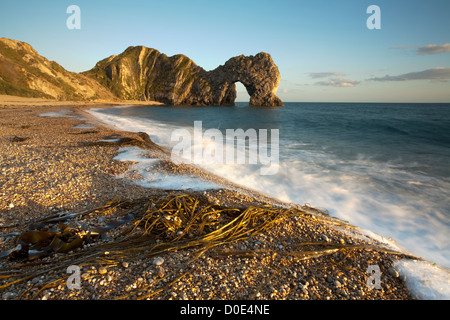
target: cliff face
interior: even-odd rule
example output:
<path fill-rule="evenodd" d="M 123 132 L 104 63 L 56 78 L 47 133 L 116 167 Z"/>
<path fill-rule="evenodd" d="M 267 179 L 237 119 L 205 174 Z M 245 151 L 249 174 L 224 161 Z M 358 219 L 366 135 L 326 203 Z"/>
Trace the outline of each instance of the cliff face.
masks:
<path fill-rule="evenodd" d="M 62 100 L 74 100 L 117 99 L 108 89 L 104 87 L 95 80 L 86 76 L 68 71 L 54 61 L 50 61 L 40 55 L 27 43 L 4 38 L 0 38 L 0 94 L 12 95 L 30 97 L 40 97 L 57 99 Z"/>
<path fill-rule="evenodd" d="M 130 47 L 121 54 L 107 58 L 97 63 L 93 69 L 82 73 L 69 72 L 55 62 L 42 57 L 27 43 L 4 38 L 0 38 L 0 94 L 30 97 L 42 97 L 63 100 L 115 100 L 119 98 L 125 100 L 139 100 L 156 101 L 171 105 L 233 105 L 236 98 L 236 89 L 235 82 L 240 81 L 246 88 L 250 96 L 250 104 L 257 106 L 280 106 L 284 103 L 275 95 L 281 78 L 279 71 L 269 54 L 263 52 L 253 56 L 240 56 L 229 59 L 225 64 L 211 71 L 206 71 L 184 55 L 167 56 L 154 49 L 141 46 L 137 47 Z"/>
<path fill-rule="evenodd" d="M 172 57 L 168 57 L 157 50 L 140 46 L 141 47 L 130 47 L 121 54 L 116 56 L 112 56 L 98 62 L 94 68 L 83 73 L 85 75 L 95 79 L 113 92 L 117 97 L 127 100 L 150 100 L 162 102 L 168 104 L 179 104 L 192 84 L 193 76 L 200 68 L 193 63 L 190 59 L 183 55 L 177 55 Z"/>
<path fill-rule="evenodd" d="M 190 59 L 183 55 L 167 56 L 154 49 L 138 46 L 140 47 L 130 47 L 121 54 L 116 56 L 112 56 L 101 61 L 92 69 L 83 74 L 95 79 L 109 89 L 121 99 L 152 100 L 171 105 L 233 105 L 236 97 L 236 91 L 235 82 L 240 81 L 246 88 L 250 96 L 250 104 L 258 106 L 279 106 L 283 105 L 276 93 L 280 80 L 280 72 L 268 53 L 260 53 L 255 56 L 240 56 L 232 58 L 223 65 L 209 72 L 198 66 Z"/>

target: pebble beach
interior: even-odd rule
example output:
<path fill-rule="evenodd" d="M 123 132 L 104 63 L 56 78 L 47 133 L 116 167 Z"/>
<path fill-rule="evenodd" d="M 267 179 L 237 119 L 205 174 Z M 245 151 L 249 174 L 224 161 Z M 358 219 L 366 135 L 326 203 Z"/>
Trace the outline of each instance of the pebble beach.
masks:
<path fill-rule="evenodd" d="M 82 245 L 66 253 L 52 253 L 36 260 L 14 259 L 6 253 L 0 260 L 0 298 L 7 300 L 112 300 L 116 299 L 187 300 L 408 300 L 415 299 L 408 291 L 402 276 L 394 266 L 396 260 L 413 258 L 390 250 L 374 240 L 360 234 L 355 227 L 331 218 L 325 213 L 310 207 L 296 207 L 293 213 L 282 217 L 260 232 L 215 246 L 199 254 L 199 247 L 187 246 L 155 253 L 152 248 L 167 241 L 167 237 L 149 236 L 147 250 L 142 249 L 138 254 L 112 249 L 110 245 L 122 241 L 121 233 L 134 222 L 130 220 L 110 230 L 100 238 Z M 65 221 L 69 227 L 81 230 L 90 230 L 124 218 L 124 210 L 112 210 L 107 214 L 94 211 L 113 201 L 135 201 L 143 199 L 157 209 L 158 203 L 174 195 L 187 195 L 198 200 L 199 207 L 215 206 L 226 212 L 227 208 L 263 208 L 268 205 L 287 209 L 291 204 L 284 204 L 249 190 L 229 188 L 226 181 L 195 168 L 187 168 L 170 163 L 167 151 L 153 144 L 140 134 L 115 130 L 91 118 L 84 111 L 95 106 L 88 104 L 9 102 L 0 102 L 0 252 L 4 253 L 16 246 L 18 237 L 30 228 L 30 224 L 44 217 L 72 213 L 83 213 Z M 133 163 L 116 160 L 121 147 L 131 145 L 147 149 L 150 157 L 158 155 L 162 160 L 159 170 L 176 174 L 193 173 L 225 186 L 224 188 L 204 191 L 180 190 L 166 190 L 147 188 L 135 183 L 139 178 L 132 170 Z M 79 287 L 70 288 L 67 270 L 68 265 L 77 265 L 80 275 Z M 381 278 L 376 288 L 368 283 L 370 266 L 379 267 Z M 217 222 L 216 229 L 231 221 L 233 216 L 224 214 Z M 187 234 L 186 241 L 194 239 L 196 235 Z M 96 108 L 111 106 L 95 104 Z M 319 250 L 321 254 L 308 254 Z M 95 259 L 86 258 L 95 254 Z"/>

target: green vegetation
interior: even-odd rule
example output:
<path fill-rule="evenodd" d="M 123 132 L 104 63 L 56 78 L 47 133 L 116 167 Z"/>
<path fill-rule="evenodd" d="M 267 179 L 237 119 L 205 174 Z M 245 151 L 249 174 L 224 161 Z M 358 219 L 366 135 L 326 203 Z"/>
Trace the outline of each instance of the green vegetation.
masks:
<path fill-rule="evenodd" d="M 84 78 L 68 71 L 54 61 L 49 61 L 45 58 L 40 56 L 28 45 L 17 43 L 17 48 L 11 48 L 0 40 L 0 52 L 2 57 L 0 59 L 0 93 L 3 94 L 28 97 L 33 97 L 56 98 L 39 90 L 30 89 L 30 80 L 40 80 L 54 86 L 58 93 L 58 99 L 79 100 L 83 100 L 87 98 L 93 99 L 91 97 L 87 97 L 82 93 L 78 91 L 79 85 L 87 85 Z M 40 70 L 41 67 L 51 70 L 44 72 Z M 98 92 L 95 96 L 101 96 Z"/>
<path fill-rule="evenodd" d="M 0 79 L 0 94 L 10 95 L 17 96 L 35 98 L 44 98 L 53 99 L 53 97 L 44 93 L 35 90 L 19 85 L 15 85 L 9 82 L 3 81 L 5 80 Z"/>

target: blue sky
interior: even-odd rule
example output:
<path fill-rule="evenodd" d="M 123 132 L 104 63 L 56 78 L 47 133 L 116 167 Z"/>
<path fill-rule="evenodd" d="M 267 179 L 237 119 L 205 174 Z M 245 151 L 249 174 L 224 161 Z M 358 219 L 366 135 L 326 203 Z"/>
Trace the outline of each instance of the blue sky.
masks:
<path fill-rule="evenodd" d="M 119 54 L 129 46 L 142 45 L 154 48 L 169 55 L 183 53 L 207 70 L 213 69 L 239 54 L 254 55 L 261 51 L 270 53 L 280 70 L 282 80 L 277 94 L 284 101 L 332 101 L 431 102 L 450 102 L 450 24 L 448 19 L 450 0 L 304 0 L 252 1 L 246 0 L 210 1 L 177 1 L 173 0 L 155 1 L 92 1 L 76 0 L 40 1 L 0 0 L 0 36 L 27 42 L 42 55 L 57 62 L 70 71 L 80 72 L 92 68 L 96 62 L 113 54 Z M 81 8 L 81 30 L 70 30 L 66 27 L 67 7 L 73 4 Z M 381 30 L 369 30 L 365 23 L 370 16 L 366 11 L 370 5 L 377 5 L 381 10 Z M 244 87 L 238 86 L 238 100 L 249 99 L 242 92 Z"/>

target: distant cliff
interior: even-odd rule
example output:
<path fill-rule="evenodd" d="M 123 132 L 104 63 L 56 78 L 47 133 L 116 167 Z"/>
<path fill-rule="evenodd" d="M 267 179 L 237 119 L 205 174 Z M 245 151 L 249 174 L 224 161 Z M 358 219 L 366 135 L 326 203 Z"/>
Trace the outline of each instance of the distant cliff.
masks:
<path fill-rule="evenodd" d="M 117 99 L 110 91 L 95 80 L 84 75 L 68 71 L 54 61 L 50 61 L 40 55 L 27 43 L 4 38 L 0 38 L 0 94 L 3 94 L 28 97 L 40 97 L 63 100 L 76 100 Z"/>
<path fill-rule="evenodd" d="M 255 56 L 240 56 L 232 58 L 214 70 L 208 72 L 194 63 L 191 59 L 183 55 L 177 55 L 170 57 L 154 49 L 139 46 L 127 48 L 121 55 L 112 56 L 101 61 L 92 69 L 83 74 L 95 79 L 109 89 L 121 99 L 152 100 L 171 105 L 234 105 L 236 94 L 235 82 L 240 81 L 246 88 L 250 97 L 250 104 L 257 106 L 282 106 L 282 101 L 275 95 L 280 81 L 280 72 L 268 53 L 260 53 Z"/>
<path fill-rule="evenodd" d="M 42 97 L 63 100 L 143 100 L 156 101 L 171 105 L 233 105 L 237 95 L 235 83 L 239 81 L 245 86 L 250 97 L 250 104 L 257 106 L 282 106 L 282 101 L 275 95 L 280 81 L 280 72 L 269 54 L 262 52 L 254 56 L 239 56 L 231 58 L 223 65 L 211 71 L 206 71 L 184 55 L 167 56 L 154 49 L 141 46 L 128 48 L 122 53 L 99 61 L 93 69 L 82 73 L 69 72 L 57 63 L 41 56 L 27 43 L 0 37 L 0 94 L 4 94 L 29 97 Z"/>

